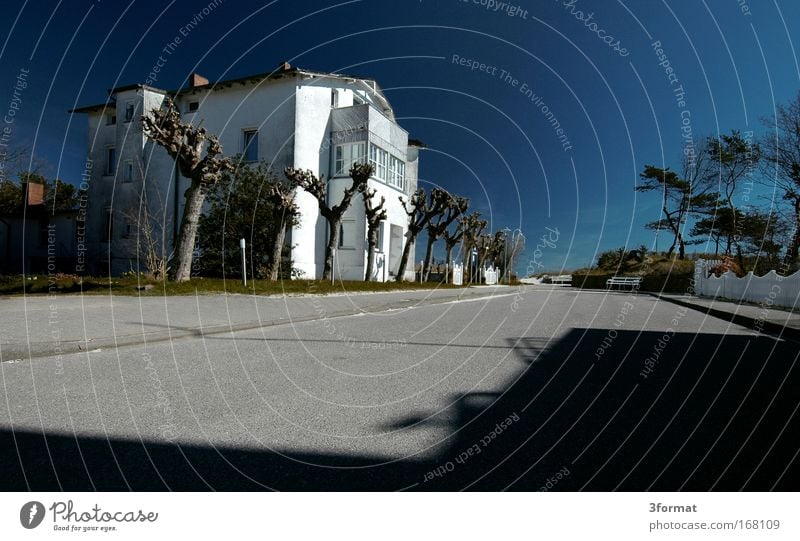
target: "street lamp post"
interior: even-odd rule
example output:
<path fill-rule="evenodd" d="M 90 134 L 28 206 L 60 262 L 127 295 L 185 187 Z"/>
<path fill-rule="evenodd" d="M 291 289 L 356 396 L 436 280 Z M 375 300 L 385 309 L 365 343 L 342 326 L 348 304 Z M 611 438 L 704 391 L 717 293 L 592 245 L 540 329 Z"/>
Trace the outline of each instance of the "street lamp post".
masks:
<path fill-rule="evenodd" d="M 512 248 L 512 255 L 510 263 L 513 267 L 513 257 L 517 246 L 517 242 L 519 242 L 520 237 L 525 238 L 523 233 L 522 233 L 521 229 L 517 228 L 512 233 L 512 240 L 511 244 Z M 510 283 L 510 275 L 508 275 L 508 283 Z"/>
<path fill-rule="evenodd" d="M 240 241 L 241 261 L 242 267 L 242 282 L 243 286 L 247 287 L 247 281 L 246 258 L 246 242 L 244 238 L 241 238 Z"/>
<path fill-rule="evenodd" d="M 507 227 L 503 229 L 504 235 L 504 266 L 503 270 L 506 284 L 508 284 L 508 235 L 511 231 L 511 229 Z"/>

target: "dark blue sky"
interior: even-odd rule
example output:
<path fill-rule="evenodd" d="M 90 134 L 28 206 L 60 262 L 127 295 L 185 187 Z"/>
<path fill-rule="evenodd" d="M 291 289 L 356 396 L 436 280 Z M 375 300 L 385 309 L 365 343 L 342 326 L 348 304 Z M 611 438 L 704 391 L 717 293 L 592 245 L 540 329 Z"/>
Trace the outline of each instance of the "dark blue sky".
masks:
<path fill-rule="evenodd" d="M 683 126 L 688 126 L 695 141 L 734 129 L 763 131 L 761 119 L 800 91 L 800 72 L 794 50 L 800 49 L 800 3 L 792 1 L 680 0 L 650 1 L 525 0 L 503 4 L 489 0 L 354 0 L 347 2 L 287 1 L 266 2 L 219 0 L 211 13 L 190 30 L 186 28 L 209 1 L 77 1 L 5 2 L 1 34 L 7 37 L 0 56 L 4 84 L 0 89 L 0 109 L 11 103 L 19 70 L 28 70 L 28 86 L 17 94 L 19 108 L 13 124 L 13 143 L 29 145 L 52 165 L 49 174 L 74 182 L 80 177 L 87 135 L 84 116 L 67 114 L 68 108 L 105 101 L 107 87 L 144 81 L 164 47 L 178 35 L 182 39 L 153 86 L 176 89 L 194 69 L 213 81 L 272 70 L 282 59 L 312 70 L 345 72 L 376 78 L 385 90 L 403 127 L 430 147 L 422 157 L 421 179 L 463 194 L 491 220 L 492 229 L 521 228 L 528 238 L 528 249 L 519 266 L 522 271 L 532 258 L 538 240 L 549 228 L 559 230 L 558 240 L 543 248 L 535 260 L 549 270 L 590 265 L 598 250 L 656 242 L 642 224 L 659 218 L 659 197 L 633 192 L 644 163 L 679 166 Z M 671 83 L 652 45 L 659 40 L 679 83 Z M 682 85 L 686 104 L 678 104 L 675 90 Z M 660 236 L 658 248 L 667 248 L 667 235 Z M 564 132 L 557 133 L 549 120 L 556 119 Z M 471 70 L 474 61 L 485 69 Z"/>

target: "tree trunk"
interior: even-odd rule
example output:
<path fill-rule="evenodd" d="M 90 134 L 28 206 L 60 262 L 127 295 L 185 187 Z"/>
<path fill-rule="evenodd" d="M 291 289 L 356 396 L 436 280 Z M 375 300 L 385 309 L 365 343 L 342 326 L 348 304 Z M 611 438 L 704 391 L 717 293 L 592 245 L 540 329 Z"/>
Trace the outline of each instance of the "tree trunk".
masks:
<path fill-rule="evenodd" d="M 273 281 L 278 280 L 282 257 L 282 251 L 286 233 L 286 220 L 285 217 L 280 220 L 275 235 L 270 265 L 269 279 Z"/>
<path fill-rule="evenodd" d="M 446 269 L 445 284 L 450 283 L 450 277 L 452 276 L 453 268 L 453 263 L 451 260 L 452 254 L 452 250 L 454 246 L 450 245 L 446 245 L 446 257 L 445 261 L 446 265 Z"/>
<path fill-rule="evenodd" d="M 433 252 L 433 248 L 436 238 L 429 234 L 427 244 L 423 270 L 424 281 L 428 281 L 430 276 L 430 270 L 432 263 Z"/>
<path fill-rule="evenodd" d="M 367 237 L 368 249 L 366 268 L 365 271 L 365 281 L 369 282 L 374 280 L 372 276 L 375 263 L 375 257 L 378 238 L 378 228 L 369 228 Z"/>
<path fill-rule="evenodd" d="M 193 181 L 191 185 L 185 192 L 186 201 L 175 249 L 175 268 L 173 280 L 177 282 L 184 282 L 189 281 L 191 277 L 192 261 L 198 224 L 205 196 L 203 185 Z"/>
<path fill-rule="evenodd" d="M 679 255 L 679 260 L 684 260 L 685 258 L 685 241 L 681 233 L 678 237 Z"/>
<path fill-rule="evenodd" d="M 341 220 L 341 216 L 337 219 L 329 220 L 329 240 L 326 248 L 325 261 L 322 279 L 325 280 L 330 280 L 332 276 L 334 263 L 334 251 L 338 248 Z"/>
<path fill-rule="evenodd" d="M 410 254 L 410 250 L 415 241 L 416 235 L 409 235 L 404 247 L 401 259 L 396 278 L 396 281 L 401 282 L 403 281 L 403 276 L 404 276 Z"/>

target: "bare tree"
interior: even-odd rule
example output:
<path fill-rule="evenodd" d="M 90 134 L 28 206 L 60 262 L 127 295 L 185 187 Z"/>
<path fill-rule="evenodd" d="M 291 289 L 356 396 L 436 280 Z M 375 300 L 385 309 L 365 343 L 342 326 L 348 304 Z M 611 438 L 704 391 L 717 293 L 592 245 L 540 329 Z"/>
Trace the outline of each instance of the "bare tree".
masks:
<path fill-rule="evenodd" d="M 769 131 L 761 140 L 765 158 L 763 165 L 765 181 L 768 185 L 777 187 L 782 193 L 783 199 L 789 203 L 792 226 L 792 233 L 786 252 L 785 260 L 792 267 L 796 266 L 800 252 L 800 92 L 797 97 L 786 105 L 778 105 L 775 118 L 765 119 L 763 122 Z"/>
<path fill-rule="evenodd" d="M 274 233 L 272 252 L 270 261 L 269 280 L 278 280 L 286 231 L 289 226 L 296 225 L 300 214 L 298 206 L 295 201 L 296 185 L 292 181 L 282 182 L 273 178 L 267 187 L 267 198 L 275 210 L 276 214 L 276 225 Z"/>
<path fill-rule="evenodd" d="M 361 191 L 365 207 L 365 211 L 367 226 L 367 237 L 368 251 L 367 262 L 365 272 L 365 281 L 372 281 L 372 276 L 375 260 L 375 255 L 378 238 L 380 223 L 387 218 L 387 212 L 385 208 L 385 197 L 381 196 L 380 203 L 376 206 L 373 201 L 376 194 L 376 189 L 365 188 Z"/>
<path fill-rule="evenodd" d="M 429 203 L 424 188 L 419 188 L 412 195 L 407 203 L 402 196 L 399 199 L 405 211 L 409 218 L 408 230 L 406 234 L 406 240 L 396 278 L 398 282 L 403 280 L 404 273 L 407 266 L 411 248 L 414 244 L 418 235 L 427 225 L 432 217 L 442 212 L 443 208 L 442 206 L 446 199 L 436 192 L 447 193 L 437 188 L 432 191 Z"/>
<path fill-rule="evenodd" d="M 462 216 L 455 221 L 456 225 L 454 229 L 447 229 L 443 232 L 443 236 L 445 243 L 445 261 L 448 271 L 445 281 L 449 281 L 452 263 L 452 251 L 461 240 L 463 238 L 464 230 L 464 224 L 467 217 L 466 216 Z"/>
<path fill-rule="evenodd" d="M 143 129 L 146 136 L 164 148 L 175 161 L 180 173 L 190 180 L 190 185 L 185 194 L 186 201 L 177 238 L 175 244 L 174 281 L 182 282 L 190 280 L 193 255 L 197 230 L 207 187 L 218 183 L 225 172 L 233 170 L 233 165 L 229 159 L 222 155 L 222 149 L 217 137 L 210 135 L 203 127 L 195 127 L 182 121 L 181 114 L 172 99 L 166 97 L 163 108 L 156 108 L 142 118 Z"/>
<path fill-rule="evenodd" d="M 345 189 L 341 200 L 337 205 L 329 206 L 327 199 L 328 188 L 323 175 L 318 177 L 310 170 L 301 170 L 290 167 L 285 168 L 285 175 L 290 182 L 300 187 L 316 198 L 321 215 L 327 220 L 329 228 L 329 236 L 326 248 L 325 261 L 322 279 L 330 279 L 333 271 L 333 255 L 339 241 L 341 223 L 344 214 L 350 206 L 354 195 L 366 185 L 371 174 L 371 166 L 356 163 L 349 169 L 352 182 L 351 186 Z"/>
<path fill-rule="evenodd" d="M 427 226 L 428 238 L 423 272 L 426 282 L 429 278 L 431 269 L 433 253 L 433 247 L 436 241 L 447 231 L 450 226 L 457 218 L 465 213 L 469 205 L 469 200 L 463 197 L 451 195 L 443 190 L 434 189 L 432 193 L 432 197 L 440 197 L 444 199 L 441 203 L 442 208 L 442 212 L 432 217 Z"/>
<path fill-rule="evenodd" d="M 472 248 L 479 248 L 479 242 L 484 230 L 488 224 L 487 220 L 480 219 L 480 213 L 472 213 L 466 223 L 463 239 L 464 243 L 464 253 L 463 255 L 465 268 L 471 268 L 470 256 Z M 470 282 L 472 281 L 472 272 L 469 272 Z"/>

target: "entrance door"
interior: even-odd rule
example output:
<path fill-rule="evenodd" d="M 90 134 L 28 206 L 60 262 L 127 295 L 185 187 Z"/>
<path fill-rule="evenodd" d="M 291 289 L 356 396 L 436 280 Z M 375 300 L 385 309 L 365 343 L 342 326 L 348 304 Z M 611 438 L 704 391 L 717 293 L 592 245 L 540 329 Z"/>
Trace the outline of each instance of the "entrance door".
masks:
<path fill-rule="evenodd" d="M 391 275 L 396 276 L 399 267 L 403 249 L 403 240 L 404 242 L 403 228 L 400 226 L 391 224 L 390 229 L 389 263 L 389 271 Z"/>

